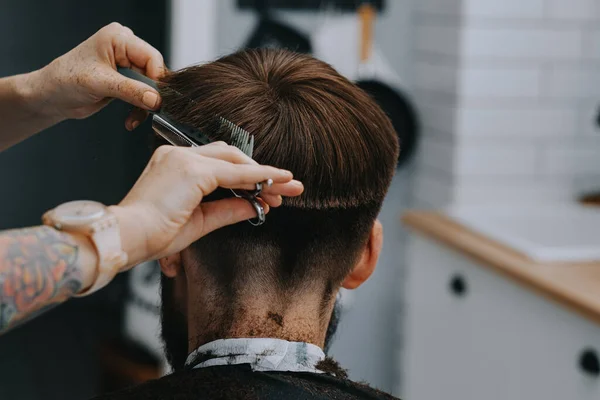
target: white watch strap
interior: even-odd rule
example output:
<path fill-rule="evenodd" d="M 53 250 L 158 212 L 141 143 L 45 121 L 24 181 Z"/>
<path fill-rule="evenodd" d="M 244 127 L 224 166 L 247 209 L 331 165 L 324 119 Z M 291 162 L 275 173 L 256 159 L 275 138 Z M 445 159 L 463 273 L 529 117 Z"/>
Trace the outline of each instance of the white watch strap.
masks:
<path fill-rule="evenodd" d="M 97 276 L 93 284 L 82 292 L 75 294 L 75 297 L 83 297 L 93 293 L 107 285 L 119 272 L 127 263 L 128 259 L 127 254 L 122 249 L 120 232 L 116 216 L 109 212 L 105 217 L 91 225 L 91 233 L 90 238 L 96 248 L 98 256 Z"/>

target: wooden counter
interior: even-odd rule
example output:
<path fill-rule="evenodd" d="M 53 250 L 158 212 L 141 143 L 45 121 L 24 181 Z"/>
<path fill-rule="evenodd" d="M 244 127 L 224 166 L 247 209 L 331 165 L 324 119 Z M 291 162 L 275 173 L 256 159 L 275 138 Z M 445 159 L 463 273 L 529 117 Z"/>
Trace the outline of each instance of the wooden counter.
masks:
<path fill-rule="evenodd" d="M 426 236 L 466 256 L 482 266 L 490 268 L 531 289 L 578 312 L 597 323 L 600 323 L 600 261 L 591 263 L 538 263 L 509 248 L 472 231 L 442 214 L 423 211 L 412 211 L 406 213 L 402 219 L 405 224 L 418 233 Z"/>

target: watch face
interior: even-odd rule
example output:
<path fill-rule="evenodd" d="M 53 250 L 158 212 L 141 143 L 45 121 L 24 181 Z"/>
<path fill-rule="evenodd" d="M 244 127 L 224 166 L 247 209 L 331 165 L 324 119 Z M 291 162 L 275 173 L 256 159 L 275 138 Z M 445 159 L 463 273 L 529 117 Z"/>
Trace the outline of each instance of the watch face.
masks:
<path fill-rule="evenodd" d="M 54 211 L 54 217 L 55 221 L 65 225 L 82 225 L 90 223 L 102 217 L 106 213 L 104 204 L 92 201 L 74 201 L 59 205 Z"/>

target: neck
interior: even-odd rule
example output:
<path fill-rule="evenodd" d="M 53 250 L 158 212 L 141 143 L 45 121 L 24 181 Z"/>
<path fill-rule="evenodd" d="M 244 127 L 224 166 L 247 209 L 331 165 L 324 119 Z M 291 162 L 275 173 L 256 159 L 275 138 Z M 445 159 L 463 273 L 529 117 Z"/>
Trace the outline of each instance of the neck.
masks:
<path fill-rule="evenodd" d="M 333 306 L 333 300 L 326 305 L 324 311 L 322 296 L 307 295 L 277 296 L 253 290 L 253 294 L 241 294 L 232 299 L 222 299 L 223 301 L 215 302 L 220 297 L 203 289 L 201 294 L 190 296 L 188 307 L 189 352 L 207 343 L 218 339 L 239 338 L 274 338 L 296 342 L 307 342 L 323 348 L 328 324 Z"/>

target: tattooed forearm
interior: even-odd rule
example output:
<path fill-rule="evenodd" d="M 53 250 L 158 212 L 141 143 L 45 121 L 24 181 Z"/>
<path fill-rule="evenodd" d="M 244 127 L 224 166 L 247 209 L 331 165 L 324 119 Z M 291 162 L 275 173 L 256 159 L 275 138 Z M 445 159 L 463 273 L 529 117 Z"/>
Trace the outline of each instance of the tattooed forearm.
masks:
<path fill-rule="evenodd" d="M 65 301 L 80 289 L 82 285 L 82 275 L 77 265 L 79 248 L 74 240 L 69 236 L 49 227 L 42 226 L 38 227 L 0 232 L 0 334 L 44 311 L 52 306 Z"/>

